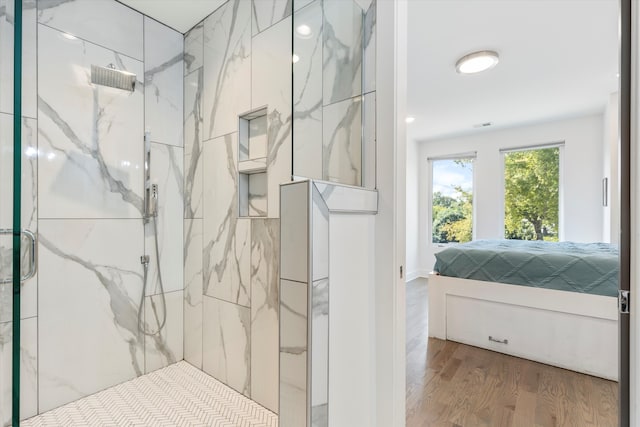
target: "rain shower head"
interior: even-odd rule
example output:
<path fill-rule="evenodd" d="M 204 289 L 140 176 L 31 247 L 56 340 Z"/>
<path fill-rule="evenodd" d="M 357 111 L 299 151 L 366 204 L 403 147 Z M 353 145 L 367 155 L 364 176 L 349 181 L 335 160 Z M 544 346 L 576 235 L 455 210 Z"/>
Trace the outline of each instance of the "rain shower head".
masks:
<path fill-rule="evenodd" d="M 131 92 L 135 91 L 136 75 L 125 71 L 117 70 L 113 64 L 111 64 L 107 67 L 103 67 L 94 65 L 91 65 L 91 83 L 129 91 Z"/>

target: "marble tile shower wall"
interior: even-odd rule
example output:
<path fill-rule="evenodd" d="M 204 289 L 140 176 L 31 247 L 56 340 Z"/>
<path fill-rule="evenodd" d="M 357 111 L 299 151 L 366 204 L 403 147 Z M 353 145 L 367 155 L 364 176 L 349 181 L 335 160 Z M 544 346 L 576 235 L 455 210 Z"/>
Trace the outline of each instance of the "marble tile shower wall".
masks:
<path fill-rule="evenodd" d="M 185 263 L 185 359 L 196 366 L 273 411 L 278 411 L 278 382 L 279 322 L 278 318 L 279 248 L 279 183 L 290 181 L 292 148 L 291 129 L 291 0 L 229 0 L 185 35 L 184 121 L 185 159 L 184 259 Z M 242 217 L 239 213 L 240 196 L 239 156 L 239 115 L 267 107 L 266 200 L 261 200 L 260 216 Z"/>
<path fill-rule="evenodd" d="M 30 416 L 183 359 L 183 265 L 180 249 L 183 238 L 183 85 L 183 35 L 111 0 L 24 1 L 23 118 L 23 227 L 38 231 L 38 275 L 23 285 L 22 370 L 22 418 Z M 0 129 L 1 145 L 0 227 L 10 226 L 10 177 L 5 177 L 11 157 L 12 1 L 0 0 Z M 167 323 L 161 334 L 147 338 L 138 331 L 138 308 L 143 297 L 143 269 L 139 260 L 143 253 L 151 255 L 149 282 L 144 300 L 144 319 L 149 329 L 156 329 L 161 317 L 159 299 L 160 292 L 151 225 L 143 226 L 144 130 L 150 131 L 152 160 L 151 177 L 159 186 L 158 238 L 167 308 Z M 10 299 L 3 286 L 0 298 L 0 416 L 3 426 L 10 415 L 10 321 L 4 315 Z M 134 93 L 91 84 L 90 65 L 117 67 L 137 74 Z"/>
<path fill-rule="evenodd" d="M 296 61 L 294 67 L 294 175 L 374 189 L 376 185 L 375 164 L 375 100 L 376 78 L 375 68 L 376 52 L 376 0 L 295 0 L 294 27 L 294 50 Z"/>

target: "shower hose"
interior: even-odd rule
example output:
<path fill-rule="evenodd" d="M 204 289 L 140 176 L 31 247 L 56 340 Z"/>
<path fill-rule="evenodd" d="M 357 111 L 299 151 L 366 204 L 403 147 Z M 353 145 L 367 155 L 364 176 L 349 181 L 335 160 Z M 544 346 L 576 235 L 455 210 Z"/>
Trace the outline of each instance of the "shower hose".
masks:
<path fill-rule="evenodd" d="M 144 335 L 151 336 L 159 334 L 165 326 L 167 316 L 166 307 L 166 301 L 163 287 L 163 283 L 160 265 L 160 259 L 158 243 L 157 216 L 152 214 L 149 219 L 153 222 L 154 234 L 155 250 L 157 271 L 159 283 L 162 308 L 162 320 L 159 325 L 158 330 L 154 332 L 147 331 L 145 323 L 142 318 L 143 309 L 148 279 L 148 258 L 143 262 L 144 270 L 143 288 L 138 313 L 138 328 Z M 152 296 L 150 299 L 152 308 L 154 315 L 156 312 L 156 305 Z"/>

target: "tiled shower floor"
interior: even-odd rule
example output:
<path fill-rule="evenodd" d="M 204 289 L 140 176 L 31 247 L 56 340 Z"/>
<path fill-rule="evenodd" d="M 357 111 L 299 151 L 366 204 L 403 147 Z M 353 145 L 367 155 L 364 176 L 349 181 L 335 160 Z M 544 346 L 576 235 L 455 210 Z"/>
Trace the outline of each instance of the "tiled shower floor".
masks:
<path fill-rule="evenodd" d="M 277 427 L 278 423 L 276 415 L 187 363 L 183 361 L 108 389 L 29 419 L 20 424 L 25 427 L 38 426 L 151 426 L 155 427 L 166 426 L 252 426 Z"/>

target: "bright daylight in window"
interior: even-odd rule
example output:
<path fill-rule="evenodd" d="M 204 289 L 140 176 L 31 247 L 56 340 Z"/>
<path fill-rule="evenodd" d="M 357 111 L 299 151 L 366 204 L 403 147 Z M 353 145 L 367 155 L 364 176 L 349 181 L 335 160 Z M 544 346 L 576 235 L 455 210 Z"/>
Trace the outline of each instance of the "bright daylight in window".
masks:
<path fill-rule="evenodd" d="M 559 177 L 560 147 L 546 148 L 508 152 L 504 153 L 504 186 L 505 197 L 504 201 L 505 239 L 559 241 Z"/>
<path fill-rule="evenodd" d="M 452 159 L 432 160 L 432 243 L 440 243 L 467 242 L 472 240 L 473 222 L 473 158 L 461 158 L 459 159 Z"/>

